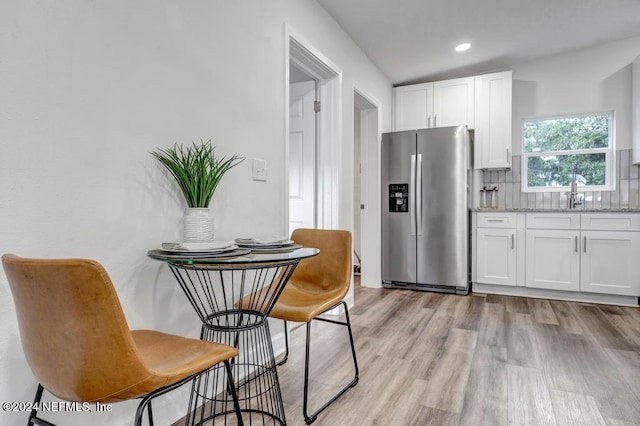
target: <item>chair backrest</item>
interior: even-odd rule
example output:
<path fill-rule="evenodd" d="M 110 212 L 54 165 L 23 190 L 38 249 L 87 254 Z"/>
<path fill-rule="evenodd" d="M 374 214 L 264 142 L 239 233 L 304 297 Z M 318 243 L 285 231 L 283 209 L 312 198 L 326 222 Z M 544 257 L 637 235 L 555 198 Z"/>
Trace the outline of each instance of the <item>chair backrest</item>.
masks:
<path fill-rule="evenodd" d="M 300 228 L 293 231 L 291 238 L 295 243 L 308 247 L 314 247 L 320 249 L 320 253 L 314 257 L 306 259 L 300 262 L 290 280 L 295 285 L 302 287 L 308 290 L 332 290 L 341 289 L 345 295 L 350 285 L 352 270 L 352 237 L 350 231 L 338 230 L 329 230 Z"/>
<path fill-rule="evenodd" d="M 99 263 L 84 259 L 26 259 L 8 253 L 1 258 L 13 296 L 23 349 L 32 372 L 43 387 L 56 396 L 68 401 L 100 401 L 147 378 L 149 372 L 139 356 L 113 285 L 107 273 Z"/>

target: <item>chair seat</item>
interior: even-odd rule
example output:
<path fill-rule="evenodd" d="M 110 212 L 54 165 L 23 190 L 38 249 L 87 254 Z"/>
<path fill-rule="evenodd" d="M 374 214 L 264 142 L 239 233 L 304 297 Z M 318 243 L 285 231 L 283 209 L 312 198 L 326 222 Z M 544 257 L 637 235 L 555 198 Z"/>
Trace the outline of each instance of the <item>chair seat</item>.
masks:
<path fill-rule="evenodd" d="M 336 305 L 343 299 L 346 293 L 347 288 L 338 288 L 329 290 L 313 289 L 306 289 L 295 285 L 295 282 L 290 281 L 285 287 L 269 316 L 275 318 L 295 322 L 308 322 L 317 316 Z"/>
<path fill-rule="evenodd" d="M 239 352 L 236 348 L 215 342 L 192 339 L 151 330 L 132 330 L 132 335 L 141 357 L 148 368 L 158 375 L 167 377 L 172 382 L 204 370 L 210 366 L 221 362 L 227 359 L 237 356 Z"/>
<path fill-rule="evenodd" d="M 134 398 L 153 391 L 158 388 L 173 384 L 185 378 L 202 371 L 225 360 L 238 355 L 238 350 L 232 347 L 213 342 L 204 341 L 182 337 L 151 330 L 132 330 L 131 333 L 141 359 L 152 374 L 147 379 L 119 392 L 101 400 L 114 402 Z"/>

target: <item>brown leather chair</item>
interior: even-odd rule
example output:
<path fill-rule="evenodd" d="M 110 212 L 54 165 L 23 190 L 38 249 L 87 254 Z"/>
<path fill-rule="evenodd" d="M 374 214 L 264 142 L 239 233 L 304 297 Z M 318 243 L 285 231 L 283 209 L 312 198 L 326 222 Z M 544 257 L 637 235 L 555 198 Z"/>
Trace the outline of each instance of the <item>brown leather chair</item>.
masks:
<path fill-rule="evenodd" d="M 117 295 L 109 276 L 99 262 L 83 259 L 29 259 L 7 254 L 1 258 L 13 296 L 23 348 L 30 368 L 39 382 L 34 402 L 39 402 L 45 389 L 62 400 L 73 402 L 106 403 L 142 398 L 136 413 L 135 424 L 140 425 L 146 407 L 150 421 L 153 425 L 151 400 L 196 378 L 203 372 L 222 362 L 225 366 L 238 422 L 243 424 L 230 367 L 229 359 L 238 355 L 238 350 L 227 345 L 182 337 L 149 330 L 130 330 L 128 326 Z M 50 425 L 47 421 L 37 416 L 37 410 L 32 410 L 27 424 Z"/>
<path fill-rule="evenodd" d="M 319 248 L 320 252 L 317 256 L 301 261 L 283 290 L 275 306 L 271 312 L 269 317 L 285 320 L 285 330 L 287 321 L 306 322 L 306 345 L 303 411 L 306 423 L 310 424 L 316 420 L 317 416 L 349 389 L 358 383 L 358 368 L 354 343 L 347 306 L 343 300 L 349 288 L 352 274 L 352 238 L 350 232 L 338 230 L 302 229 L 295 229 L 291 237 L 294 242 L 303 246 Z M 348 331 L 355 371 L 355 375 L 352 381 L 314 413 L 308 414 L 309 355 L 310 345 L 311 323 L 313 319 L 346 326 Z M 318 316 L 340 305 L 344 307 L 346 321 L 344 322 Z M 280 365 L 287 361 L 288 354 L 288 338 L 286 338 L 286 355 Z"/>

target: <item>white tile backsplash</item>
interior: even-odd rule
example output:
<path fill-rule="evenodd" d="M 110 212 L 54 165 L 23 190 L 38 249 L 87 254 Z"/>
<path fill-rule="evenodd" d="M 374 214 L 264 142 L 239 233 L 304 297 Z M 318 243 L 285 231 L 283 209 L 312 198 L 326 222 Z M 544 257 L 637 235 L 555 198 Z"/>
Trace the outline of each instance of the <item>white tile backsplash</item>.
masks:
<path fill-rule="evenodd" d="M 564 192 L 544 192 L 540 193 L 522 192 L 521 187 L 521 156 L 517 155 L 512 157 L 512 168 L 508 170 L 488 170 L 483 172 L 483 186 L 490 188 L 499 186 L 498 196 L 499 206 L 509 209 L 515 208 L 548 209 L 563 209 L 567 207 L 568 194 Z M 616 189 L 612 191 L 593 191 L 582 193 L 584 198 L 584 208 L 595 209 L 640 209 L 640 167 L 630 164 L 631 150 L 621 150 L 616 152 L 615 158 L 616 164 Z"/>

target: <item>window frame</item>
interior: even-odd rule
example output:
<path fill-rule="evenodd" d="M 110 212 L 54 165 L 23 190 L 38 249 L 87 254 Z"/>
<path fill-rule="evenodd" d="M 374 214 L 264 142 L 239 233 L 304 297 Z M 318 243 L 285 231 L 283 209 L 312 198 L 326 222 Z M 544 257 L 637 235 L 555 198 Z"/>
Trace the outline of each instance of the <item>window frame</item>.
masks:
<path fill-rule="evenodd" d="M 615 173 L 615 114 L 614 110 L 592 112 L 528 117 L 523 118 L 521 126 L 521 191 L 529 193 L 548 192 L 567 192 L 571 190 L 570 185 L 566 186 L 550 186 L 530 187 L 528 184 L 528 163 L 527 159 L 533 157 L 578 155 L 601 154 L 605 155 L 605 185 L 586 185 L 578 186 L 578 192 L 597 191 L 615 191 Z M 526 124 L 530 122 L 591 116 L 599 116 L 597 115 L 608 116 L 609 118 L 608 139 L 609 143 L 607 148 L 596 148 L 573 150 L 525 152 L 524 146 L 525 142 L 525 133 L 524 128 Z"/>

